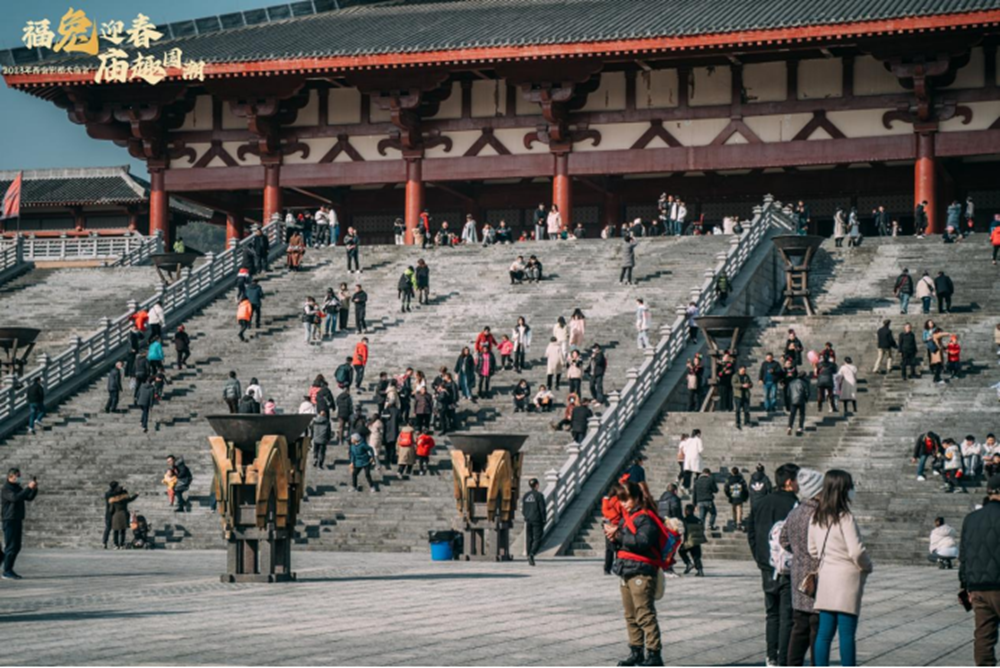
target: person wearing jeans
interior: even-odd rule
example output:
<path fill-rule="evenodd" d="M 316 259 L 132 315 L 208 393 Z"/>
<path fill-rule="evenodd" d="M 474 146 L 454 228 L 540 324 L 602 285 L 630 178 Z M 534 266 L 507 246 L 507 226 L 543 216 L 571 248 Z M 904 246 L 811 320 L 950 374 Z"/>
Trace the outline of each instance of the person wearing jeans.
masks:
<path fill-rule="evenodd" d="M 814 666 L 829 666 L 833 637 L 838 635 L 841 666 L 857 666 L 855 640 L 866 578 L 873 570 L 872 562 L 863 543 L 860 530 L 849 508 L 855 492 L 851 474 L 834 468 L 825 474 L 817 508 L 809 525 L 808 542 L 810 556 L 819 560 L 818 577 L 814 609 L 820 614 L 814 650 Z"/>
<path fill-rule="evenodd" d="M 29 420 L 28 429 L 29 433 L 35 434 L 35 424 L 41 422 L 45 414 L 45 407 L 44 403 L 45 397 L 45 391 L 40 378 L 37 376 L 27 390 L 27 399 L 29 407 Z"/>

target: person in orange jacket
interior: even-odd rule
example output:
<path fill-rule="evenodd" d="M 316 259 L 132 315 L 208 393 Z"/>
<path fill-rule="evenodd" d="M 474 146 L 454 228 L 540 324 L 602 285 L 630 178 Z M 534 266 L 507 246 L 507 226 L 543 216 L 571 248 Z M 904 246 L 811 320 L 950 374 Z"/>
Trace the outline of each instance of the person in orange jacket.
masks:
<path fill-rule="evenodd" d="M 611 485 L 602 501 L 602 506 L 601 510 L 605 523 L 614 526 L 618 526 L 622 520 L 622 508 L 621 503 L 618 498 L 618 493 L 622 488 L 621 484 L 616 482 Z M 606 538 L 605 541 L 604 574 L 611 575 L 611 570 L 616 554 L 616 548 L 614 544 Z"/>
<path fill-rule="evenodd" d="M 416 454 L 419 470 L 418 475 L 426 475 L 430 472 L 429 465 L 429 458 L 435 447 L 436 443 L 431 434 L 425 431 L 421 431 L 416 442 Z"/>
<path fill-rule="evenodd" d="M 998 254 L 1000 254 L 1000 214 L 998 214 L 997 219 L 991 229 L 990 234 L 990 238 L 993 250 L 992 255 L 992 264 L 997 266 Z"/>
<path fill-rule="evenodd" d="M 248 342 L 244 335 L 245 331 L 249 328 L 252 315 L 252 306 L 249 300 L 245 296 L 240 302 L 237 309 L 237 320 L 240 328 L 238 335 L 239 339 L 244 342 Z"/>
<path fill-rule="evenodd" d="M 140 309 L 130 317 L 139 331 L 145 333 L 149 319 L 149 312 L 145 309 Z"/>
<path fill-rule="evenodd" d="M 368 359 L 368 340 L 366 336 L 356 344 L 353 355 L 352 362 L 352 366 L 354 370 L 355 386 L 357 392 L 363 392 L 362 385 L 365 369 Z"/>

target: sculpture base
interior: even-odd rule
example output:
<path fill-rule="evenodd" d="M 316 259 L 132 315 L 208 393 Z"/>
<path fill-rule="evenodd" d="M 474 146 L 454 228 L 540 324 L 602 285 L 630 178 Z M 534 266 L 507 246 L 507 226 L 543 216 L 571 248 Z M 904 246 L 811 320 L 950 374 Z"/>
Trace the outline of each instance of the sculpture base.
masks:
<path fill-rule="evenodd" d="M 464 560 L 469 561 L 492 561 L 497 562 L 512 561 L 513 557 L 510 551 L 510 527 L 502 524 L 498 527 L 483 527 L 473 524 L 469 524 L 463 529 L 464 549 Z"/>

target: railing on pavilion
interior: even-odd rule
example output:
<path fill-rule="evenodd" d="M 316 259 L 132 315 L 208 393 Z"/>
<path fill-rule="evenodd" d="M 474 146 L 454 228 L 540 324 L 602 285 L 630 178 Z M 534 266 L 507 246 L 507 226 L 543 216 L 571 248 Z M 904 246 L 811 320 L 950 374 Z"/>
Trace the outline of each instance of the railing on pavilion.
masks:
<path fill-rule="evenodd" d="M 150 309 L 158 300 L 162 303 L 168 322 L 175 322 L 190 315 L 232 287 L 242 260 L 243 251 L 253 238 L 247 237 L 237 247 L 227 249 L 217 256 L 209 251 L 199 267 L 184 270 L 184 274 L 178 281 L 160 288 L 157 293 L 141 303 L 129 302 L 127 312 L 114 319 L 101 318 L 101 328 L 87 338 L 71 337 L 69 349 L 53 358 L 43 352 L 38 357 L 38 368 L 22 377 L 6 376 L 0 389 L 0 438 L 11 432 L 26 420 L 28 412 L 26 390 L 35 378 L 41 378 L 46 394 L 46 405 L 56 405 L 90 382 L 124 354 L 131 325 L 131 316 L 140 309 Z M 269 239 L 272 259 L 284 253 L 283 224 L 276 222 L 263 228 Z"/>
<path fill-rule="evenodd" d="M 655 346 L 646 349 L 646 358 L 640 366 L 627 371 L 628 380 L 620 392 L 610 392 L 608 407 L 601 416 L 591 418 L 587 434 L 582 443 L 567 446 L 567 459 L 560 469 L 546 471 L 544 493 L 549 510 L 544 533 L 549 533 L 577 497 L 583 484 L 595 470 L 686 347 L 689 334 L 685 323 L 686 317 L 682 306 L 673 322 L 661 327 L 661 338 Z M 790 219 L 790 212 L 783 212 L 781 203 L 768 194 L 762 205 L 754 208 L 754 216 L 740 236 L 733 236 L 730 249 L 718 254 L 716 267 L 706 270 L 702 286 L 692 289 L 691 301 L 696 302 L 699 314 L 709 314 L 717 299 L 715 288 L 717 277 L 724 271 L 732 283 L 758 245 L 764 240 L 770 227 L 784 227 Z"/>
<path fill-rule="evenodd" d="M 86 236 L 71 236 L 63 234 L 58 237 L 37 237 L 29 232 L 3 242 L 4 248 L 15 246 L 19 239 L 23 247 L 23 253 L 25 261 L 102 261 L 113 266 L 132 266 L 148 262 L 150 254 L 162 252 L 162 239 L 159 234 L 148 236 L 137 234 L 127 234 L 119 236 L 103 236 L 93 233 Z"/>

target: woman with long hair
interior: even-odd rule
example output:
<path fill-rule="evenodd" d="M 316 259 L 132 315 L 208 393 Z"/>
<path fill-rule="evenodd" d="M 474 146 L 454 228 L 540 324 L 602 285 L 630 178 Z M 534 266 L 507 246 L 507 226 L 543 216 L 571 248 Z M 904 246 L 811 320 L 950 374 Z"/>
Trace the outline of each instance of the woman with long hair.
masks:
<path fill-rule="evenodd" d="M 571 349 L 582 349 L 584 344 L 585 326 L 585 316 L 581 310 L 577 307 L 571 316 L 569 327 L 569 344 Z"/>
<path fill-rule="evenodd" d="M 818 579 L 814 608 L 820 615 L 813 655 L 815 666 L 829 666 L 832 641 L 836 634 L 839 638 L 841 666 L 857 666 L 855 640 L 865 581 L 873 566 L 862 540 L 859 528 L 849 508 L 854 495 L 854 484 L 851 475 L 845 471 L 833 469 L 826 473 L 816 509 L 809 527 L 808 538 L 809 550 L 812 557 L 819 560 Z"/>
<path fill-rule="evenodd" d="M 511 339 L 514 344 L 514 368 L 517 373 L 521 373 L 526 367 L 525 357 L 527 352 L 530 348 L 532 336 L 531 328 L 527 323 L 525 317 L 519 316 L 511 335 Z"/>
<path fill-rule="evenodd" d="M 666 533 L 655 504 L 643 491 L 639 484 L 625 480 L 617 495 L 622 510 L 622 520 L 616 525 L 605 522 L 604 529 L 607 540 L 613 544 L 617 552 L 612 572 L 620 577 L 620 589 L 631 653 L 627 658 L 619 662 L 618 666 L 662 666 L 661 639 L 655 604 L 658 570 L 663 567 Z"/>

